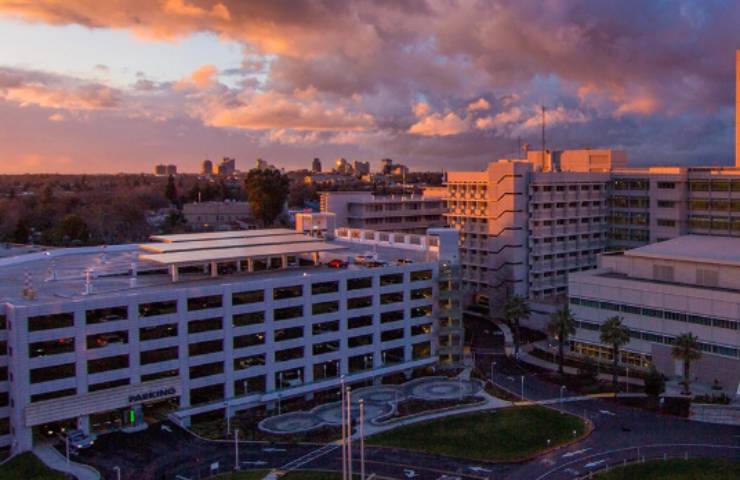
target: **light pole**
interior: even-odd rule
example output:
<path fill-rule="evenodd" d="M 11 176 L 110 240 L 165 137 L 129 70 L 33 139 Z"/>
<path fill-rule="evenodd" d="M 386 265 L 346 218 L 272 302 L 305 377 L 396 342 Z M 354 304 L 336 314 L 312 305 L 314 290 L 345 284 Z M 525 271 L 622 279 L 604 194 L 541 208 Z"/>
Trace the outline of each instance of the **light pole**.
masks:
<path fill-rule="evenodd" d="M 521 398 L 523 402 L 525 398 L 524 395 L 524 385 L 525 377 L 523 374 L 521 377 Z"/>
<path fill-rule="evenodd" d="M 349 480 L 353 480 L 352 467 L 352 448 L 351 444 L 352 440 L 352 423 L 351 400 L 351 387 L 347 387 L 347 430 L 347 437 L 348 439 L 347 446 L 348 478 Z"/>
<path fill-rule="evenodd" d="M 239 428 L 235 428 L 234 431 L 234 437 L 235 459 L 235 470 L 239 470 L 240 469 L 239 456 L 238 435 Z"/>
<path fill-rule="evenodd" d="M 341 441 L 342 455 L 342 479 L 347 480 L 346 473 L 347 475 L 346 462 L 346 440 L 345 417 L 345 376 L 341 375 L 340 399 L 341 429 L 341 433 L 342 437 Z"/>
<path fill-rule="evenodd" d="M 365 480 L 365 462 L 364 439 L 364 400 L 360 398 L 359 403 L 360 427 L 360 450 L 361 472 L 361 480 Z"/>
<path fill-rule="evenodd" d="M 230 423 L 229 407 L 228 402 L 225 402 L 226 425 L 227 431 L 227 436 L 231 434 Z"/>
<path fill-rule="evenodd" d="M 114 466 L 113 469 L 116 473 L 116 478 L 117 480 L 121 480 L 121 471 L 120 467 L 116 466 Z"/>
<path fill-rule="evenodd" d="M 566 387 L 563 384 L 560 388 L 560 399 L 561 409 L 562 407 L 563 402 L 563 398 L 564 392 Z"/>

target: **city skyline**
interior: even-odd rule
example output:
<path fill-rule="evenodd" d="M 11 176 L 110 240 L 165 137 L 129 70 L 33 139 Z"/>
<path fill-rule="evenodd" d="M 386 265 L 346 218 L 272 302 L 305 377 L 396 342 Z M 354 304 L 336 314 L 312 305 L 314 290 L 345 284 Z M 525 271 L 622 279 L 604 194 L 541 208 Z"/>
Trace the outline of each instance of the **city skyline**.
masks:
<path fill-rule="evenodd" d="M 91 173 L 150 172 L 154 163 L 175 164 L 183 171 L 197 171 L 204 158 L 235 157 L 243 170 L 259 157 L 287 169 L 308 168 L 314 156 L 331 161 L 338 157 L 374 162 L 388 156 L 418 170 L 483 169 L 488 162 L 515 152 L 520 141 L 540 149 L 540 105 L 547 105 L 547 146 L 553 149 L 597 147 L 625 149 L 633 165 L 660 164 L 733 165 L 735 52 L 740 43 L 740 8 L 728 2 L 678 2 L 658 5 L 635 2 L 596 6 L 586 2 L 405 2 L 401 4 L 369 2 L 249 2 L 168 0 L 156 3 L 129 1 L 98 5 L 82 1 L 0 2 L 0 30 L 14 45 L 0 53 L 0 173 Z"/>

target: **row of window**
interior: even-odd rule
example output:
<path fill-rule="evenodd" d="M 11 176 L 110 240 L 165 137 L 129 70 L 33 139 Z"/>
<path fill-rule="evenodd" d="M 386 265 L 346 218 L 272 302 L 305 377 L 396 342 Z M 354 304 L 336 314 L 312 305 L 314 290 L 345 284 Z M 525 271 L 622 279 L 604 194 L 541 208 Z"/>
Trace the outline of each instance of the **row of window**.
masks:
<path fill-rule="evenodd" d="M 28 331 L 37 331 L 58 328 L 66 328 L 74 326 L 74 314 L 70 312 L 28 317 Z M 128 315 L 126 306 L 118 306 L 86 311 L 86 324 L 94 324 L 125 319 Z M 148 303 L 139 305 L 139 316 L 146 317 L 177 313 L 177 300 L 170 300 Z M 205 309 L 218 308 L 222 307 L 222 299 L 221 295 L 211 296 L 188 298 L 188 310 L 192 311 Z M 260 303 L 264 301 L 264 290 L 233 293 L 232 305 L 240 305 L 255 303 Z M 303 286 L 294 286 L 277 288 L 272 291 L 275 299 L 297 298 L 303 296 Z M 312 295 L 339 292 L 339 281 L 314 283 L 312 289 Z M 372 277 L 364 277 L 347 280 L 347 289 L 352 290 L 370 288 L 372 284 Z M 380 276 L 380 285 L 384 286 L 404 283 L 404 277 L 402 273 L 384 275 Z M 432 276 L 432 270 L 412 272 L 410 278 L 412 282 L 430 280 Z M 348 308 L 360 308 L 355 305 L 366 303 L 366 300 L 348 299 Z M 390 303 L 387 298 L 381 298 L 381 303 Z M 282 311 L 290 312 L 293 307 L 286 309 L 276 309 Z M 372 297 L 360 297 L 366 299 Z"/>
<path fill-rule="evenodd" d="M 690 314 L 670 310 L 658 309 L 634 305 L 600 301 L 572 296 L 570 299 L 570 304 L 600 309 L 664 319 L 714 327 L 732 330 L 740 330 L 740 322 L 738 321 L 700 315 Z"/>
<path fill-rule="evenodd" d="M 568 191 L 601 191 L 603 187 L 599 184 L 570 184 L 568 185 L 547 185 L 541 186 L 533 185 L 531 188 L 533 192 L 550 192 L 554 191 L 558 192 L 562 192 L 566 191 L 566 186 Z"/>
<path fill-rule="evenodd" d="M 692 216 L 689 217 L 689 226 L 691 229 L 710 230 L 720 230 L 726 232 L 730 230 L 734 231 L 740 231 L 740 218 L 717 217 L 703 216 Z"/>
<path fill-rule="evenodd" d="M 632 339 L 664 344 L 671 345 L 674 343 L 675 337 L 642 330 L 632 329 L 628 328 L 629 334 Z M 711 343 L 702 342 L 698 342 L 699 349 L 704 352 L 733 357 L 740 357 L 740 349 Z M 594 331 L 600 331 L 600 324 L 596 322 L 592 322 L 577 320 L 573 323 L 575 323 L 576 328 Z"/>
<path fill-rule="evenodd" d="M 197 405 L 224 399 L 223 383 L 190 389 L 190 405 Z M 266 389 L 266 374 L 234 380 L 234 394 L 238 396 L 256 393 L 264 393 Z M 280 371 L 274 373 L 274 383 L 277 389 L 299 386 L 304 382 L 304 366 Z M 319 380 L 338 377 L 340 373 L 340 359 L 312 364 L 313 380 Z M 371 369 L 374 365 L 374 353 L 367 353 L 346 358 L 347 372 L 351 374 Z M 221 374 L 225 371 L 223 362 L 214 362 L 189 368 L 189 375 L 191 379 Z M 404 346 L 381 351 L 381 358 L 383 365 L 391 365 L 406 362 Z M 60 390 L 31 395 L 31 403 L 77 395 L 75 387 Z M 426 341 L 411 345 L 411 361 L 431 357 L 431 342 Z M 252 366 L 264 365 L 264 355 L 256 355 L 249 357 L 244 357 L 234 360 L 234 370 L 243 370 Z M 88 391 L 96 391 L 130 384 L 129 377 L 112 381 L 89 385 Z M 174 369 L 141 376 L 142 382 L 178 376 L 180 371 Z M 68 366 L 58 372 L 70 371 Z M 0 405 L 3 401 L 3 397 L 0 393 Z M 292 352 L 285 355 L 292 356 Z"/>

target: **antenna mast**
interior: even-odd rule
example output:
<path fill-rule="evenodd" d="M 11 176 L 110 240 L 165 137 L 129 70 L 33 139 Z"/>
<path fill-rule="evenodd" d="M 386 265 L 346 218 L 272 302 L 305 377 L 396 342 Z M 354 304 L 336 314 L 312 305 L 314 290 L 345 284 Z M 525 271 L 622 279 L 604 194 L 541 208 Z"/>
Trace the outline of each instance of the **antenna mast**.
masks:
<path fill-rule="evenodd" d="M 545 162 L 545 148 L 546 144 L 545 142 L 546 138 L 545 135 L 546 121 L 545 116 L 546 108 L 543 104 L 541 107 L 542 119 L 542 131 L 541 135 L 542 149 L 542 168 L 544 168 Z"/>

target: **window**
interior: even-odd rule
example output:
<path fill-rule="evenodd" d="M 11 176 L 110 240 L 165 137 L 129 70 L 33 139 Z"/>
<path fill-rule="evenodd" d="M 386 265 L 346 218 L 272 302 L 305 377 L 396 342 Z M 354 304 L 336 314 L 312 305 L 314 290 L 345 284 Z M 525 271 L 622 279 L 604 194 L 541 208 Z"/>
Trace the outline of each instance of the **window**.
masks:
<path fill-rule="evenodd" d="M 74 315 L 71 313 L 64 313 L 36 316 L 28 317 L 28 331 L 32 331 L 47 330 L 51 329 L 72 327 L 74 324 Z"/>
<path fill-rule="evenodd" d="M 312 327 L 312 335 L 318 335 L 330 332 L 334 332 L 339 331 L 339 320 L 325 322 L 314 324 Z"/>
<path fill-rule="evenodd" d="M 372 334 L 365 335 L 361 335 L 348 338 L 348 348 L 354 348 L 364 346 L 372 344 L 373 340 Z"/>
<path fill-rule="evenodd" d="M 87 361 L 87 368 L 88 374 L 99 373 L 114 370 L 129 368 L 129 359 L 128 355 L 118 355 L 99 359 Z"/>
<path fill-rule="evenodd" d="M 273 289 L 273 299 L 277 300 L 284 299 L 301 297 L 303 294 L 303 289 L 301 285 L 297 285 L 295 286 L 281 287 Z"/>
<path fill-rule="evenodd" d="M 260 324 L 264 322 L 264 311 L 256 311 L 258 312 L 253 312 L 238 314 L 233 315 L 232 321 L 233 327 L 239 327 Z"/>
<path fill-rule="evenodd" d="M 663 182 L 659 181 L 658 183 L 657 181 L 657 188 L 660 189 L 675 189 L 676 185 L 675 182 Z"/>
<path fill-rule="evenodd" d="M 288 319 L 297 318 L 303 316 L 303 305 L 288 307 L 275 309 L 273 312 L 274 319 L 279 321 Z"/>
<path fill-rule="evenodd" d="M 364 315 L 360 316 L 348 318 L 347 325 L 348 323 L 348 329 L 352 329 L 366 327 L 372 325 L 373 321 L 372 315 Z"/>
<path fill-rule="evenodd" d="M 323 294 L 332 293 L 338 292 L 339 288 L 339 281 L 333 281 L 331 282 L 326 282 L 316 283 L 312 284 L 312 294 L 315 295 Z"/>
<path fill-rule="evenodd" d="M 381 324 L 399 321 L 404 319 L 404 314 L 403 310 L 396 310 L 394 311 L 390 311 L 381 313 L 380 318 Z"/>
<path fill-rule="evenodd" d="M 169 314 L 176 313 L 177 311 L 177 300 L 171 300 L 169 301 L 163 301 L 144 304 L 139 304 L 139 315 L 142 317 L 146 317 Z"/>
<path fill-rule="evenodd" d="M 264 333 L 255 333 L 253 334 L 237 336 L 233 338 L 233 347 L 234 349 L 254 346 L 259 345 L 263 345 L 265 342 L 265 337 Z"/>
<path fill-rule="evenodd" d="M 102 348 L 110 345 L 123 344 L 128 344 L 128 331 L 117 331 L 115 332 L 110 332 L 87 336 L 86 343 L 88 349 L 93 349 Z"/>
<path fill-rule="evenodd" d="M 313 355 L 320 355 L 335 352 L 339 350 L 340 344 L 339 340 L 324 342 L 313 345 Z"/>
<path fill-rule="evenodd" d="M 277 351 L 275 353 L 275 362 L 281 362 L 288 361 L 301 358 L 304 356 L 304 347 L 296 347 Z"/>
<path fill-rule="evenodd" d="M 392 274 L 384 275 L 380 276 L 380 285 L 383 286 L 395 284 L 403 284 L 403 273 L 398 273 L 396 274 Z"/>
<path fill-rule="evenodd" d="M 317 303 L 312 305 L 312 315 L 318 315 L 337 312 L 339 309 L 339 301 L 330 301 L 326 302 Z"/>
<path fill-rule="evenodd" d="M 414 360 L 431 357 L 431 342 L 423 342 L 421 343 L 417 343 L 412 346 L 412 359 Z"/>
<path fill-rule="evenodd" d="M 86 310 L 86 324 L 95 324 L 126 319 L 128 315 L 126 306 L 120 306 L 116 307 L 112 307 L 90 310 Z"/>
<path fill-rule="evenodd" d="M 715 270 L 712 270 L 697 268 L 696 275 L 696 280 L 697 284 L 702 286 L 709 287 L 717 287 L 719 282 L 719 272 Z"/>
<path fill-rule="evenodd" d="M 382 306 L 387 304 L 403 302 L 404 297 L 403 292 L 393 292 L 389 293 L 385 293 L 380 295 L 380 302 Z"/>
<path fill-rule="evenodd" d="M 368 288 L 372 286 L 372 277 L 363 277 L 361 278 L 353 278 L 347 280 L 347 290 L 354 290 Z"/>
<path fill-rule="evenodd" d="M 236 292 L 232 294 L 232 305 L 241 305 L 246 304 L 259 303 L 264 301 L 264 290 L 254 290 L 252 291 Z"/>
<path fill-rule="evenodd" d="M 144 341 L 151 340 L 169 337 L 177 336 L 178 329 L 177 328 L 177 324 L 167 324 L 151 327 L 146 327 L 140 328 L 139 333 L 139 340 Z"/>
<path fill-rule="evenodd" d="M 425 324 L 412 326 L 411 329 L 411 335 L 414 336 L 420 335 L 429 334 L 432 332 L 432 325 L 431 323 L 427 323 Z"/>
<path fill-rule="evenodd" d="M 144 351 L 140 353 L 140 363 L 143 365 L 172 360 L 176 360 L 178 357 L 178 349 L 177 345 L 172 347 L 163 348 L 152 350 Z"/>
<path fill-rule="evenodd" d="M 223 362 L 214 362 L 195 366 L 191 366 L 189 369 L 189 378 L 193 379 L 198 378 L 214 375 L 222 374 L 224 371 Z"/>
<path fill-rule="evenodd" d="M 234 364 L 234 370 L 241 370 L 246 369 L 252 367 L 265 365 L 266 361 L 265 354 L 257 354 L 239 358 L 235 358 L 233 362 Z"/>
<path fill-rule="evenodd" d="M 29 343 L 29 357 L 32 358 L 74 352 L 75 347 L 74 342 L 74 337 L 67 337 L 54 340 Z"/>
<path fill-rule="evenodd" d="M 223 340 L 219 339 L 217 340 L 213 340 L 194 343 L 188 345 L 189 354 L 191 357 L 201 355 L 219 352 L 223 350 Z"/>
<path fill-rule="evenodd" d="M 289 340 L 303 337 L 303 327 L 291 327 L 293 328 L 280 329 L 274 330 L 274 338 L 276 342 Z"/>
<path fill-rule="evenodd" d="M 381 342 L 391 341 L 400 339 L 404 337 L 404 328 L 388 330 L 381 332 Z"/>
<path fill-rule="evenodd" d="M 347 300 L 347 309 L 353 309 L 364 308 L 372 306 L 372 296 L 366 296 L 364 297 L 359 297 L 351 298 Z"/>
<path fill-rule="evenodd" d="M 663 312 L 664 311 L 655 309 L 643 307 L 642 310 L 642 314 L 643 316 L 647 316 L 659 318 L 663 318 Z"/>
<path fill-rule="evenodd" d="M 412 282 L 418 281 L 422 281 L 431 280 L 432 278 L 432 274 L 433 274 L 432 270 L 423 270 L 421 271 L 417 271 L 411 272 L 411 274 L 410 278 Z"/>
<path fill-rule="evenodd" d="M 215 330 L 222 330 L 222 318 L 218 317 L 217 318 L 213 318 L 197 320 L 193 320 L 188 323 L 188 333 L 191 334 Z"/>
<path fill-rule="evenodd" d="M 213 295 L 211 296 L 196 297 L 194 298 L 188 298 L 187 302 L 189 311 L 194 311 L 208 309 L 218 308 L 222 307 L 222 295 Z"/>

